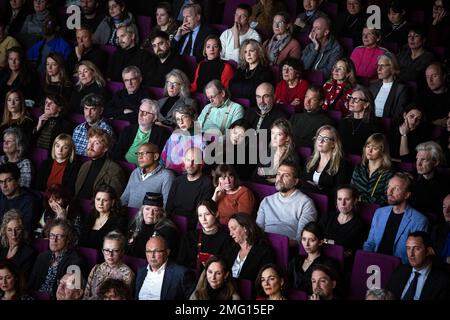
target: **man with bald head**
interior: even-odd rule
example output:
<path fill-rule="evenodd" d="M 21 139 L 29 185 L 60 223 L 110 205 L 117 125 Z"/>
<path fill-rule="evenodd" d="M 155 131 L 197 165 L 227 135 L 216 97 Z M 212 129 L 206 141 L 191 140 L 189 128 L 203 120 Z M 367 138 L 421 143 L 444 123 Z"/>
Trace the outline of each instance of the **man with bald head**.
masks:
<path fill-rule="evenodd" d="M 169 260 L 170 249 L 166 240 L 161 236 L 157 235 L 151 237 L 146 244 L 146 254 L 148 265 L 139 269 L 137 273 L 135 297 L 139 300 L 187 300 L 193 289 L 195 284 L 195 274 L 190 270 Z"/>
<path fill-rule="evenodd" d="M 335 63 L 343 54 L 343 49 L 331 32 L 331 22 L 329 18 L 325 17 L 320 17 L 313 21 L 311 33 L 310 31 L 309 36 L 311 43 L 306 46 L 302 53 L 302 60 L 306 70 L 316 70 L 322 72 L 324 79 L 328 79 L 330 76 L 332 68 Z"/>
<path fill-rule="evenodd" d="M 170 216 L 174 214 L 184 216 L 188 218 L 188 229 L 195 229 L 197 224 L 197 219 L 196 208 L 198 203 L 202 200 L 212 198 L 215 189 L 209 176 L 202 174 L 202 150 L 194 147 L 189 149 L 185 152 L 184 161 L 184 167 L 186 173 L 177 177 L 172 184 L 167 202 L 166 209 L 167 214 Z"/>
<path fill-rule="evenodd" d="M 244 118 L 250 123 L 252 128 L 256 130 L 267 130 L 267 144 L 270 140 L 270 129 L 274 121 L 280 118 L 286 118 L 285 114 L 280 108 L 275 105 L 275 93 L 273 85 L 267 82 L 263 82 L 256 89 L 256 101 L 257 107 L 252 107 L 245 110 Z"/>

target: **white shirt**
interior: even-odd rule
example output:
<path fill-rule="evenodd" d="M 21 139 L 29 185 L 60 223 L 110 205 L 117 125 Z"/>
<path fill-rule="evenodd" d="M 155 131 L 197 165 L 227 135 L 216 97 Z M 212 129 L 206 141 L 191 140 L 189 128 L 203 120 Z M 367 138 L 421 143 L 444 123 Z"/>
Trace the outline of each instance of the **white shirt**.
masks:
<path fill-rule="evenodd" d="M 239 276 L 244 263 L 247 257 L 247 256 L 245 257 L 241 260 L 238 252 L 237 257 L 237 258 L 236 258 L 232 267 L 232 274 L 234 278 L 238 278 Z"/>
<path fill-rule="evenodd" d="M 234 49 L 234 39 L 233 34 L 231 28 L 226 30 L 221 34 L 220 39 L 222 47 L 221 55 L 221 59 L 226 60 L 233 60 L 239 63 L 239 52 L 240 48 Z M 249 39 L 253 39 L 261 43 L 261 38 L 257 31 L 249 27 L 249 30 L 244 34 L 239 36 L 239 40 L 240 46 L 244 40 Z"/>
<path fill-rule="evenodd" d="M 148 264 L 147 269 L 147 274 L 145 278 L 138 296 L 139 300 L 160 300 L 163 281 L 167 262 L 165 262 L 157 271 L 153 272 Z"/>
<path fill-rule="evenodd" d="M 391 89 L 394 82 L 386 83 L 383 82 L 383 84 L 378 93 L 375 99 L 375 116 L 378 117 L 383 117 L 383 115 L 384 107 Z"/>
<path fill-rule="evenodd" d="M 320 175 L 321 177 L 321 171 L 320 173 L 316 171 L 314 171 L 313 178 L 312 176 L 314 184 L 317 186 L 319 185 Z"/>

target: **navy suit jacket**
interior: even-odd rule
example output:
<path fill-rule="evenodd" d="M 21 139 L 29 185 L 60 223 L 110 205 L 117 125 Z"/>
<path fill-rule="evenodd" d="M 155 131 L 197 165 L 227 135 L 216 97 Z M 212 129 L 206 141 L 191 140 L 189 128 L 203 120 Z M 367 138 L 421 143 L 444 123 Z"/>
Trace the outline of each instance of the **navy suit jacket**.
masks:
<path fill-rule="evenodd" d="M 195 276 L 194 272 L 178 264 L 168 261 L 166 267 L 163 280 L 160 297 L 160 300 L 187 300 L 195 287 Z M 148 265 L 137 270 L 135 298 L 138 300 L 140 291 L 147 274 Z"/>
<path fill-rule="evenodd" d="M 193 51 L 192 49 L 193 54 L 198 62 L 204 59 L 203 52 L 203 48 L 204 42 L 207 36 L 211 34 L 215 34 L 215 31 L 208 26 L 203 24 L 201 24 L 193 45 Z M 176 41 L 174 37 L 172 40 L 172 46 L 177 53 L 181 54 L 181 50 L 186 39 L 189 35 L 189 33 L 181 37 L 179 41 Z"/>

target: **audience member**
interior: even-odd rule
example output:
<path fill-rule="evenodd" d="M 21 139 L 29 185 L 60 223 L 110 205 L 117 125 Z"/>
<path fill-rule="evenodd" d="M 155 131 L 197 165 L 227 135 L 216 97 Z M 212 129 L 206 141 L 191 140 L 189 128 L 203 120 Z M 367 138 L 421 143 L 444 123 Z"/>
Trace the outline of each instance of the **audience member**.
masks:
<path fill-rule="evenodd" d="M 287 280 L 282 269 L 277 265 L 272 263 L 263 266 L 260 270 L 256 279 L 257 279 L 255 284 L 257 292 L 257 300 L 286 300 L 286 289 L 288 286 Z"/>
<path fill-rule="evenodd" d="M 304 101 L 307 89 L 308 89 L 309 85 L 308 81 L 302 78 L 304 73 L 301 61 L 298 59 L 288 57 L 280 64 L 282 79 L 277 83 L 275 93 L 275 103 L 280 104 L 290 105 L 294 106 L 296 111 L 301 111 L 304 107 Z"/>
<path fill-rule="evenodd" d="M 355 67 L 353 62 L 350 58 L 343 57 L 336 61 L 332 69 L 331 77 L 323 86 L 325 97 L 324 103 L 322 108 L 325 110 L 338 110 L 345 114 L 348 113 L 348 97 L 352 92 L 356 84 L 356 80 Z"/>

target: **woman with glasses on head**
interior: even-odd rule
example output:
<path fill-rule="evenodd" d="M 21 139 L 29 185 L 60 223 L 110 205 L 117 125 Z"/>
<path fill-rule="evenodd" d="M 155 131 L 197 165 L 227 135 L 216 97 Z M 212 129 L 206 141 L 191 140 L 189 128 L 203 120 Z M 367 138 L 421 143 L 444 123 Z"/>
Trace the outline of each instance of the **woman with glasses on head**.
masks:
<path fill-rule="evenodd" d="M 303 106 L 305 97 L 309 85 L 308 80 L 302 79 L 303 73 L 303 68 L 302 63 L 299 59 L 288 57 L 281 64 L 281 68 L 282 80 L 277 84 L 275 92 L 275 100 L 277 104 L 284 104 L 291 105 L 295 106 L 297 111 L 303 110 Z"/>
<path fill-rule="evenodd" d="M 73 85 L 67 73 L 64 57 L 60 53 L 52 52 L 47 55 L 46 61 L 45 78 L 44 91 L 48 93 L 57 94 L 61 95 L 65 97 L 70 97 L 73 90 Z"/>
<path fill-rule="evenodd" d="M 72 138 L 69 134 L 61 133 L 54 139 L 51 151 L 51 157 L 45 160 L 38 169 L 37 174 L 35 189 L 43 191 L 53 185 L 64 185 L 70 193 L 74 194 L 76 178 L 81 164 L 75 158 L 75 147 Z"/>
<path fill-rule="evenodd" d="M 288 285 L 287 279 L 285 277 L 284 272 L 278 265 L 274 264 L 267 264 L 261 268 L 256 279 L 255 284 L 257 295 L 256 300 L 287 300 L 286 295 L 286 289 Z"/>
<path fill-rule="evenodd" d="M 86 220 L 81 230 L 79 245 L 97 249 L 101 249 L 101 248 L 105 235 L 114 230 L 125 231 L 126 219 L 122 209 L 120 199 L 117 195 L 115 190 L 111 186 L 103 184 L 101 185 L 95 190 L 92 202 L 94 206 L 93 212 L 86 217 Z"/>
<path fill-rule="evenodd" d="M 220 79 L 224 87 L 228 89 L 229 82 L 233 76 L 234 70 L 232 66 L 227 62 L 223 61 L 221 58 L 222 45 L 218 35 L 210 35 L 204 40 L 203 54 L 206 59 L 198 63 L 193 83 L 191 85 L 191 92 L 202 92 L 209 81 L 216 79 Z"/>
<path fill-rule="evenodd" d="M 83 108 L 81 105 L 81 101 L 83 97 L 91 93 L 95 93 L 100 95 L 104 97 L 106 102 L 107 100 L 108 94 L 106 90 L 106 82 L 103 76 L 97 66 L 92 62 L 87 60 L 83 60 L 78 64 L 76 68 L 77 72 L 78 80 L 69 100 L 70 111 L 77 113 L 84 114 Z"/>
<path fill-rule="evenodd" d="M 406 85 L 399 82 L 398 77 L 400 71 L 400 67 L 394 54 L 387 52 L 377 57 L 377 68 L 378 80 L 370 85 L 369 89 L 374 97 L 375 103 L 375 117 L 381 117 L 398 118 L 402 113 L 408 101 L 408 91 Z"/>
<path fill-rule="evenodd" d="M 59 280 L 66 274 L 69 267 L 73 268 L 80 267 L 83 277 L 86 271 L 82 268 L 84 266 L 84 262 L 73 247 L 76 241 L 76 233 L 71 223 L 67 220 L 56 219 L 50 222 L 48 230 L 49 246 L 49 250 L 39 254 L 34 265 L 29 278 L 29 289 L 40 292 L 49 294 L 51 297 L 55 297 L 56 292 Z"/>
<path fill-rule="evenodd" d="M 379 44 L 381 40 L 381 30 L 373 28 L 365 27 L 362 32 L 362 41 L 363 45 L 355 48 L 352 52 L 350 58 L 353 62 L 355 66 L 356 74 L 359 77 L 363 77 L 371 79 L 377 79 L 377 57 L 387 52 L 387 49 L 380 47 Z"/>
<path fill-rule="evenodd" d="M 355 68 L 353 62 L 348 58 L 345 57 L 338 60 L 334 65 L 332 70 L 331 77 L 323 86 L 325 97 L 323 105 L 323 110 L 338 110 L 344 113 L 348 113 L 346 104 L 347 100 L 347 95 L 351 94 L 353 88 L 356 84 Z"/>
<path fill-rule="evenodd" d="M 21 212 L 17 209 L 9 209 L 3 216 L 0 228 L 0 260 L 8 260 L 13 263 L 18 271 L 26 275 L 28 275 L 33 265 L 36 255 L 35 250 L 29 245 L 28 238 L 28 234 L 24 226 Z"/>
<path fill-rule="evenodd" d="M 368 138 L 363 149 L 362 160 L 360 165 L 356 166 L 353 172 L 351 183 L 356 187 L 360 194 L 362 202 L 379 204 L 380 206 L 384 206 L 387 202 L 386 189 L 389 181 L 394 173 L 391 169 L 391 160 L 388 141 L 384 135 L 380 133 L 375 133 Z"/>
<path fill-rule="evenodd" d="M 222 257 L 212 256 L 205 262 L 205 269 L 201 274 L 196 287 L 189 300 L 219 300 L 223 301 L 234 300 L 240 300 L 237 288 L 230 274 L 230 271 L 227 263 Z"/>
<path fill-rule="evenodd" d="M 332 196 L 335 189 L 338 185 L 344 184 L 350 182 L 350 172 L 349 167 L 344 158 L 344 153 L 340 137 L 336 129 L 332 126 L 328 125 L 324 125 L 317 130 L 315 137 L 314 150 L 306 165 L 301 181 L 303 182 L 302 186 L 305 190 L 309 190 L 315 192 L 319 192 L 328 195 L 330 202 L 332 202 Z"/>
<path fill-rule="evenodd" d="M 177 125 L 174 112 L 177 107 L 181 105 L 188 105 L 193 107 L 196 113 L 197 111 L 197 104 L 195 100 L 190 97 L 190 82 L 186 74 L 182 71 L 178 69 L 174 69 L 166 75 L 166 81 L 164 89 L 164 97 L 158 100 L 158 104 L 159 108 L 157 125 L 162 125 L 173 128 Z"/>
<path fill-rule="evenodd" d="M 40 219 L 38 228 L 34 232 L 36 238 L 44 237 L 47 233 L 47 229 L 50 222 L 55 219 L 69 220 L 72 224 L 78 236 L 80 234 L 81 224 L 81 215 L 73 200 L 70 192 L 62 184 L 54 184 L 48 188 L 43 198 L 43 203 L 44 211 Z"/>
<path fill-rule="evenodd" d="M 254 208 L 255 200 L 252 191 L 246 187 L 240 184 L 240 182 L 236 172 L 233 166 L 226 164 L 219 164 L 212 173 L 215 190 L 212 199 L 214 201 L 218 204 L 218 209 L 220 217 L 220 224 L 227 224 L 230 218 L 235 212 L 239 212 L 247 214 L 250 216 L 254 213 Z"/>
<path fill-rule="evenodd" d="M 175 119 L 177 125 L 177 129 L 171 135 L 167 141 L 161 153 L 160 162 L 167 168 L 181 174 L 185 171 L 184 164 L 184 156 L 186 151 L 190 148 L 195 147 L 202 150 L 206 147 L 203 142 L 203 138 L 198 128 L 197 135 L 194 128 L 195 125 L 196 113 L 193 107 L 186 105 L 178 105 L 174 111 Z"/>
<path fill-rule="evenodd" d="M 125 253 L 126 238 L 123 234 L 117 231 L 110 231 L 104 238 L 102 251 L 105 262 L 95 265 L 90 272 L 85 289 L 83 300 L 98 300 L 98 289 L 105 280 L 110 279 L 114 279 L 123 280 L 130 289 L 133 284 L 135 276 L 134 272 L 123 262 L 123 257 Z"/>
<path fill-rule="evenodd" d="M 167 218 L 163 205 L 163 197 L 161 193 L 147 192 L 145 195 L 141 206 L 133 221 L 131 221 L 128 230 L 128 234 L 127 255 L 142 258 L 146 258 L 145 251 L 147 240 L 155 234 L 159 235 L 165 238 L 170 248 L 171 253 L 171 257 L 177 257 L 180 239 L 179 231 L 173 222 Z"/>
<path fill-rule="evenodd" d="M 274 81 L 272 71 L 268 65 L 268 61 L 263 48 L 259 42 L 253 39 L 247 39 L 242 42 L 240 49 L 238 69 L 235 72 L 229 84 L 229 89 L 233 97 L 250 99 L 254 102 L 256 89 L 258 85 L 264 82 L 268 82 L 274 85 Z"/>
<path fill-rule="evenodd" d="M 197 207 L 197 219 L 198 223 L 202 228 L 189 231 L 182 241 L 179 252 L 177 262 L 191 269 L 197 269 L 197 271 L 202 271 L 205 263 L 211 256 L 223 254 L 232 241 L 227 230 L 220 223 L 219 210 L 216 202 L 210 199 L 205 199 L 200 201 Z"/>
<path fill-rule="evenodd" d="M 26 289 L 26 285 L 23 273 L 19 272 L 16 266 L 12 261 L 0 259 L 0 300 L 33 300 L 32 297 L 25 293 Z"/>
<path fill-rule="evenodd" d="M 29 140 L 32 134 L 33 129 L 35 125 L 34 120 L 30 117 L 28 112 L 25 106 L 25 102 L 24 97 L 21 91 L 16 89 L 12 89 L 6 93 L 3 115 L 2 121 L 0 125 L 0 142 L 3 141 L 3 134 L 5 130 L 12 127 L 16 127 L 20 129 L 25 137 Z"/>
<path fill-rule="evenodd" d="M 272 28 L 273 30 L 273 36 L 264 42 L 263 46 L 269 60 L 269 65 L 277 66 L 281 64 L 285 59 L 289 57 L 297 59 L 301 58 L 301 50 L 300 43 L 292 37 L 292 26 L 289 13 L 285 12 L 278 12 L 273 18 Z"/>
<path fill-rule="evenodd" d="M 26 139 L 23 134 L 21 130 L 17 127 L 7 128 L 3 133 L 3 150 L 5 154 L 2 156 L 0 156 L 0 164 L 11 163 L 16 164 L 20 171 L 20 186 L 30 188 L 34 172 L 32 164 L 30 160 L 24 157 L 27 150 L 27 144 Z"/>
<path fill-rule="evenodd" d="M 374 101 L 371 92 L 365 87 L 357 84 L 352 90 L 352 92 L 346 97 L 348 110 L 349 114 L 339 122 L 338 130 L 341 138 L 345 154 L 355 154 L 359 155 L 368 137 L 373 134 L 381 131 L 381 130 L 375 120 L 374 109 Z"/>

